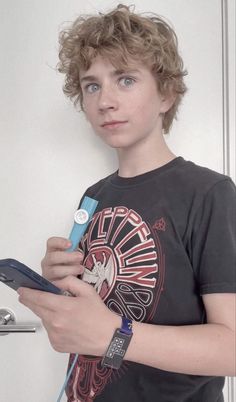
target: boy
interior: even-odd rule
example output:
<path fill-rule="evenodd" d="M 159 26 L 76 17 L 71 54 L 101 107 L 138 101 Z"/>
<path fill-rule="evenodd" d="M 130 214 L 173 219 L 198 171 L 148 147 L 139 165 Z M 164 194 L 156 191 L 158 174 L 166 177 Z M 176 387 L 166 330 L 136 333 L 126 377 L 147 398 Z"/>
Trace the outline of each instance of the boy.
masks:
<path fill-rule="evenodd" d="M 42 263 L 43 275 L 77 297 L 57 296 L 27 289 L 20 289 L 20 301 L 30 308 L 41 318 L 53 347 L 60 352 L 79 353 L 79 359 L 72 373 L 67 390 L 68 401 L 139 402 L 219 402 L 223 401 L 222 389 L 225 375 L 235 375 L 235 358 L 233 353 L 235 341 L 235 186 L 228 177 L 198 166 L 174 155 L 165 143 L 163 134 L 168 132 L 185 90 L 183 63 L 178 53 L 175 33 L 164 21 L 156 16 L 144 17 L 136 14 L 126 6 L 120 5 L 110 13 L 78 18 L 70 29 L 61 35 L 61 42 L 59 71 L 66 74 L 65 93 L 81 106 L 94 130 L 107 144 L 116 149 L 119 162 L 119 170 L 89 188 L 85 194 L 100 201 L 97 210 L 78 251 L 67 253 L 70 241 L 55 237 L 48 240 L 47 251 Z M 110 358 L 104 357 L 109 349 Z"/>

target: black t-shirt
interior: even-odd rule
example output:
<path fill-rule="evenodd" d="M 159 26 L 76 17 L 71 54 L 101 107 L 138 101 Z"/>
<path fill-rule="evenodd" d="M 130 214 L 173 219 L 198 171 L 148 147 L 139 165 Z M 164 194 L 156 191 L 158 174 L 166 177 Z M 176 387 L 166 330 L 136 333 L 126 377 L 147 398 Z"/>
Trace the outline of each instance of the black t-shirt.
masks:
<path fill-rule="evenodd" d="M 133 178 L 121 178 L 117 172 L 101 180 L 86 191 L 86 195 L 99 200 L 98 207 L 89 228 L 80 245 L 85 254 L 84 262 L 85 270 L 83 279 L 93 285 L 106 304 L 112 311 L 138 321 L 160 325 L 191 325 L 205 323 L 206 317 L 201 295 L 209 293 L 236 293 L 235 262 L 236 264 L 235 203 L 236 199 L 235 186 L 230 178 L 178 157 L 161 167 Z M 101 358 L 80 356 L 71 376 L 67 391 L 68 402 L 130 402 L 223 402 L 222 390 L 225 378 L 217 377 L 188 375 L 169 372 L 125 360 L 119 370 L 101 367 Z M 161 345 L 157 344 L 152 346 L 155 351 Z"/>

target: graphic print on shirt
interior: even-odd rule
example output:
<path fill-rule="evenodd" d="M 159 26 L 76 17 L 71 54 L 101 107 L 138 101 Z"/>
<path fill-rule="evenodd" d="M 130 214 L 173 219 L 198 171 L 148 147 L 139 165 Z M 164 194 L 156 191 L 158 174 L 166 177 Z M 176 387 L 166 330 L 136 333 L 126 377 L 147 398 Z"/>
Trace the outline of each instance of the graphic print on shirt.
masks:
<path fill-rule="evenodd" d="M 107 208 L 95 214 L 87 232 L 81 243 L 81 247 L 85 255 L 84 263 L 85 269 L 83 280 L 93 285 L 96 290 L 110 310 L 118 314 L 123 315 L 137 321 L 150 322 L 155 314 L 162 287 L 164 276 L 164 259 L 156 227 L 152 228 L 138 213 L 123 206 L 112 208 Z M 101 358 L 94 358 L 81 355 L 71 377 L 67 392 L 69 402 L 87 402 L 93 401 L 96 396 L 101 393 L 108 381 L 114 381 L 116 376 L 121 376 L 123 370 L 128 370 L 128 363 L 124 362 L 120 370 L 116 371 L 101 366 Z"/>

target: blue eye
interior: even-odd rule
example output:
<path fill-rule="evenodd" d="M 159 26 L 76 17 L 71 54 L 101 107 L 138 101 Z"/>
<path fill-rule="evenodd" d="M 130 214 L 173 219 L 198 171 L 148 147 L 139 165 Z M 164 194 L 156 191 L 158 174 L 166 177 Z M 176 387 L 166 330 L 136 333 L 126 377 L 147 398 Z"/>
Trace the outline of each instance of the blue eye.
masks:
<path fill-rule="evenodd" d="M 85 92 L 91 93 L 91 94 L 95 92 L 99 89 L 99 85 L 95 83 L 93 83 L 86 85 L 85 89 L 87 91 Z"/>
<path fill-rule="evenodd" d="M 135 81 L 132 77 L 122 77 L 120 80 L 121 85 L 125 87 L 128 87 L 133 85 Z"/>

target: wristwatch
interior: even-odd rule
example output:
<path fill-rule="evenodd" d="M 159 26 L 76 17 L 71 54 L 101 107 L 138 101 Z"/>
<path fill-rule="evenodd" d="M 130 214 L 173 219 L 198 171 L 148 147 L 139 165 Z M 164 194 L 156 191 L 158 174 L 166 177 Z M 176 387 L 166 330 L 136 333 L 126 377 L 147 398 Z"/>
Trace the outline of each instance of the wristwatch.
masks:
<path fill-rule="evenodd" d="M 122 323 L 121 328 L 117 328 L 114 333 L 112 339 L 104 356 L 101 363 L 102 366 L 109 367 L 115 369 L 119 369 L 121 365 L 126 352 L 130 343 L 133 334 L 132 329 L 132 320 L 122 316 Z"/>

